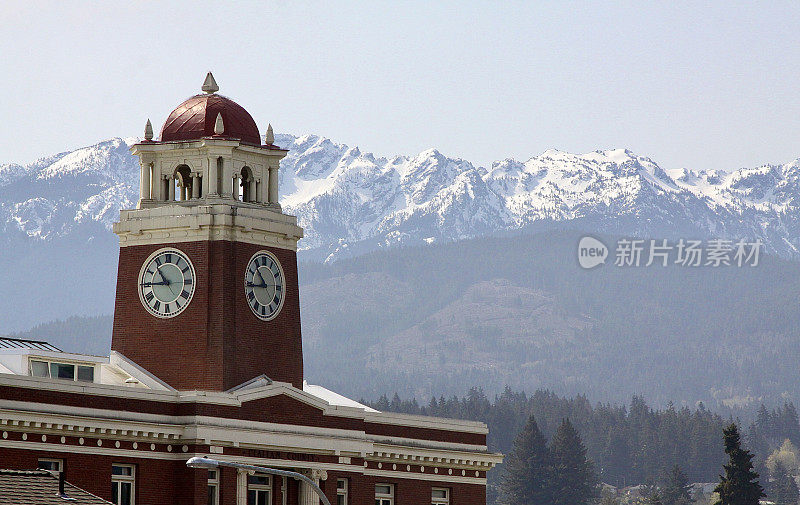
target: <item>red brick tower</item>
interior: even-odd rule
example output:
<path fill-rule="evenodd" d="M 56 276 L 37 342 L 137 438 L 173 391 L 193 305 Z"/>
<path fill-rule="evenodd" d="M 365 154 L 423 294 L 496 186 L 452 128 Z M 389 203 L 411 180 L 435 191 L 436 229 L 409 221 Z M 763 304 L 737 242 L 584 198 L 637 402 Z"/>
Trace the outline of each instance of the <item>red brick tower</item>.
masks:
<path fill-rule="evenodd" d="M 294 216 L 283 214 L 278 201 L 278 164 L 288 151 L 275 146 L 271 125 L 262 144 L 258 129 L 249 113 L 233 101 L 216 93 L 218 88 L 210 72 L 202 88 L 205 93 L 188 98 L 169 115 L 156 142 L 148 120 L 144 141 L 132 147 L 132 152 L 139 157 L 141 169 L 140 201 L 137 210 L 123 210 L 114 230 L 121 238 L 112 347 L 175 388 L 224 391 L 263 374 L 276 381 L 288 382 L 302 389 L 303 369 L 296 254 L 296 242 L 303 236 Z"/>

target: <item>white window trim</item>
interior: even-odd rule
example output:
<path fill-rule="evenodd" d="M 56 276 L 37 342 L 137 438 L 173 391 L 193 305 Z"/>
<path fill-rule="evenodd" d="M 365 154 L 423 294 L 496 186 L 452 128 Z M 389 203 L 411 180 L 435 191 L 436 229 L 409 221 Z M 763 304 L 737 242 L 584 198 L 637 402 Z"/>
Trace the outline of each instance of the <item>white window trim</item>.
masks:
<path fill-rule="evenodd" d="M 58 470 L 47 470 L 52 474 L 57 477 L 58 477 L 60 473 L 64 471 L 64 459 L 48 458 L 38 458 L 37 463 L 38 468 L 38 464 L 43 462 L 56 463 L 58 464 Z"/>
<path fill-rule="evenodd" d="M 337 503 L 339 495 L 344 497 L 344 505 L 349 505 L 349 479 L 345 478 L 339 478 L 336 485 L 337 489 Z M 339 486 L 340 482 L 344 484 L 344 486 L 340 488 Z"/>
<path fill-rule="evenodd" d="M 375 499 L 385 500 L 389 500 L 389 505 L 394 505 L 395 501 L 395 485 L 390 483 L 376 483 Z M 377 493 L 377 486 L 389 486 L 389 494 L 381 493 Z"/>
<path fill-rule="evenodd" d="M 450 505 L 450 488 L 432 488 L 431 492 L 432 496 L 431 497 L 431 501 L 432 505 Z M 433 495 L 434 491 L 444 491 L 445 497 L 434 497 Z"/>
<path fill-rule="evenodd" d="M 208 477 L 208 486 L 214 488 L 215 505 L 219 505 L 220 487 L 220 472 L 219 468 L 214 470 L 210 470 L 214 472 L 214 478 Z"/>
<path fill-rule="evenodd" d="M 115 475 L 112 470 L 111 482 L 130 483 L 131 485 L 131 499 L 130 501 L 131 505 L 135 505 L 136 501 L 136 484 L 135 480 L 136 476 L 136 465 L 116 463 L 112 463 L 112 469 L 115 467 L 131 468 L 131 475 Z M 118 494 L 118 500 L 121 498 Z M 120 491 L 122 488 L 120 485 Z"/>
<path fill-rule="evenodd" d="M 51 377 L 50 370 L 53 363 L 57 364 L 70 365 L 74 365 L 74 376 L 72 381 L 76 382 L 95 383 L 96 381 L 97 370 L 96 363 L 68 360 L 39 357 L 37 356 L 29 356 L 28 363 L 28 374 L 33 377 L 32 363 L 33 361 L 47 363 L 48 374 L 47 378 L 59 380 L 70 380 L 68 379 Z M 89 367 L 93 369 L 93 380 L 91 381 L 78 380 L 78 366 Z"/>
<path fill-rule="evenodd" d="M 273 493 L 272 487 L 273 480 L 271 475 L 262 475 L 264 474 L 253 475 L 251 476 L 266 477 L 268 481 L 268 484 L 251 484 L 249 481 L 250 474 L 248 472 L 246 479 L 246 486 L 247 494 L 249 494 L 249 491 L 267 491 L 268 495 L 267 503 L 270 504 L 272 503 Z M 247 498 L 244 502 L 247 503 Z"/>

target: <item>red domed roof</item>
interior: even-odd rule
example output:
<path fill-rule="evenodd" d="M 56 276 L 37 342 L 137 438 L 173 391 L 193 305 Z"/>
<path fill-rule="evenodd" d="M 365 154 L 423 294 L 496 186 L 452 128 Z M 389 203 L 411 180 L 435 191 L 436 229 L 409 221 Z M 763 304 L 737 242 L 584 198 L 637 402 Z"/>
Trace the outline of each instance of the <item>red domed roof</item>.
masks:
<path fill-rule="evenodd" d="M 251 115 L 242 107 L 233 101 L 223 96 L 215 94 L 199 94 L 186 100 L 170 113 L 161 130 L 161 141 L 179 141 L 192 140 L 214 136 L 214 128 L 217 116 L 221 112 L 224 128 L 222 137 L 239 139 L 246 144 L 261 145 L 261 140 L 257 126 Z"/>

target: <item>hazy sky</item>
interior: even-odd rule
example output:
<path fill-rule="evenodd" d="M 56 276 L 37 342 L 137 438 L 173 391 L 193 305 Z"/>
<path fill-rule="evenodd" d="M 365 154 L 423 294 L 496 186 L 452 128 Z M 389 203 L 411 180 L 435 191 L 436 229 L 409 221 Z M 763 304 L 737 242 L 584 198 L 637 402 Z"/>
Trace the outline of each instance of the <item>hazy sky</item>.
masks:
<path fill-rule="evenodd" d="M 800 2 L 599 3 L 543 2 L 194 2 L 161 4 L 154 2 L 3 2 L 0 6 L 0 162 L 28 162 L 38 157 L 95 143 L 108 137 L 141 135 L 148 116 L 158 131 L 169 110 L 200 89 L 206 71 L 212 70 L 224 94 L 236 100 L 252 114 L 263 133 L 269 121 L 277 132 L 315 133 L 380 154 L 414 154 L 430 146 L 483 165 L 504 157 L 526 159 L 549 148 L 578 152 L 624 147 L 650 157 L 666 168 L 734 168 L 800 158 Z"/>

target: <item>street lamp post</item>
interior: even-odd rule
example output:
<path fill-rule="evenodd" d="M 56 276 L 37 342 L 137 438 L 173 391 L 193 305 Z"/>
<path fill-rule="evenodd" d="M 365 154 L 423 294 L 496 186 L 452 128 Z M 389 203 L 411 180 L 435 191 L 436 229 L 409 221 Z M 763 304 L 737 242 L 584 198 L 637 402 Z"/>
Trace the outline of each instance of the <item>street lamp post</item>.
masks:
<path fill-rule="evenodd" d="M 270 474 L 289 477 L 306 482 L 318 494 L 324 505 L 332 505 L 321 489 L 314 481 L 301 473 L 277 469 L 216 460 L 204 457 L 193 457 L 186 461 L 186 465 L 191 468 L 208 469 L 215 469 L 221 467 L 228 467 L 246 470 L 263 474 Z"/>

